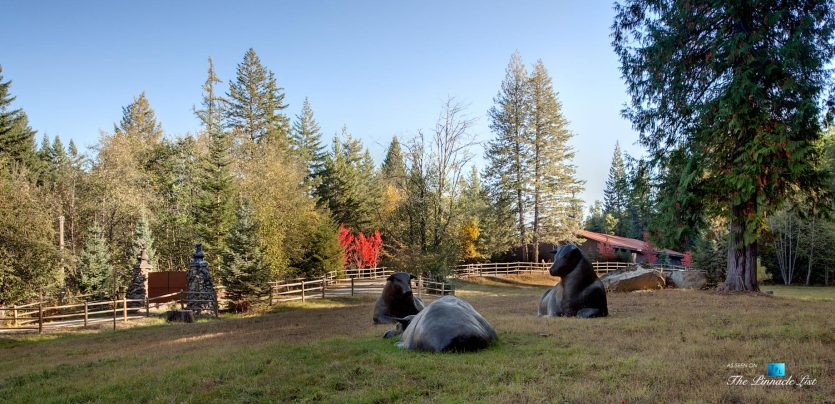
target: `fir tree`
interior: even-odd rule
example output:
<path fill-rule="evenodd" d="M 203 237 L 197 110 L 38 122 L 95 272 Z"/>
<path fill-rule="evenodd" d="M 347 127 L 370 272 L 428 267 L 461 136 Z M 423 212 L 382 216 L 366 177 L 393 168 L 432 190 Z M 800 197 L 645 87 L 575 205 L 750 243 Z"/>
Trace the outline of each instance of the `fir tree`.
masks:
<path fill-rule="evenodd" d="M 326 156 L 322 171 L 318 175 L 319 183 L 316 190 L 316 194 L 319 198 L 319 203 L 329 209 L 338 223 L 365 232 L 374 231 L 380 203 L 381 192 L 372 159 L 359 140 L 352 137 L 346 127 L 342 128 L 342 137 L 334 137 L 332 151 Z"/>
<path fill-rule="evenodd" d="M 148 257 L 148 261 L 154 269 L 158 269 L 158 263 L 156 253 L 154 246 L 154 239 L 151 230 L 150 224 L 146 216 L 143 212 L 137 222 L 134 230 L 132 254 L 127 263 L 127 267 L 132 267 L 135 263 L 137 258 L 140 254 L 142 249 L 144 248 Z"/>
<path fill-rule="evenodd" d="M 312 109 L 308 98 L 306 97 L 304 101 L 301 113 L 297 115 L 293 125 L 291 137 L 291 148 L 301 160 L 308 169 L 309 175 L 312 176 L 317 172 L 321 171 L 325 153 L 321 140 L 321 133 L 320 128 L 314 117 Z"/>
<path fill-rule="evenodd" d="M 727 218 L 730 232 L 725 287 L 730 290 L 758 290 L 757 273 L 758 244 L 766 228 L 765 219 L 798 191 L 821 196 L 824 180 L 814 167 L 818 158 L 815 145 L 821 136 L 821 123 L 827 111 L 822 110 L 821 96 L 832 86 L 830 64 L 835 54 L 835 13 L 831 0 L 764 2 L 739 1 L 703 2 L 628 0 L 616 4 L 612 38 L 632 103 L 623 113 L 640 133 L 640 143 L 646 147 L 650 163 L 663 175 L 659 192 L 659 229 L 670 246 L 688 246 L 704 224 L 706 212 L 720 212 Z"/>
<path fill-rule="evenodd" d="M 245 310 L 248 306 L 250 301 L 264 295 L 269 287 L 270 269 L 257 237 L 258 226 L 253 219 L 253 212 L 248 203 L 242 202 L 236 210 L 236 221 L 231 230 L 226 241 L 227 247 L 223 256 L 223 265 L 220 271 L 220 280 L 225 287 L 226 295 L 230 302 L 231 308 L 237 310 Z"/>
<path fill-rule="evenodd" d="M 213 133 L 215 127 L 221 125 L 226 108 L 227 100 L 215 91 L 215 84 L 222 82 L 215 74 L 212 58 L 208 58 L 208 75 L 203 87 L 202 109 L 198 110 L 193 108 L 194 112 L 200 120 L 207 133 Z"/>
<path fill-rule="evenodd" d="M 392 140 L 387 150 L 381 169 L 382 178 L 386 181 L 394 183 L 401 187 L 405 180 L 407 171 L 405 161 L 402 152 L 400 143 L 396 135 Z"/>
<path fill-rule="evenodd" d="M 230 173 L 230 163 L 229 152 L 230 142 L 228 134 L 217 124 L 209 135 L 209 153 L 200 160 L 197 183 L 198 191 L 195 202 L 196 237 L 202 242 L 210 262 L 210 269 L 220 267 L 222 253 L 226 247 L 226 238 L 235 219 L 233 179 Z"/>
<path fill-rule="evenodd" d="M 342 269 L 345 260 L 343 249 L 339 242 L 338 233 L 338 227 L 329 216 L 328 211 L 318 213 L 313 224 L 313 228 L 307 235 L 302 256 L 296 261 L 290 264 L 297 274 L 308 278 L 321 276 L 325 273 Z"/>
<path fill-rule="evenodd" d="M 0 65 L 0 164 L 4 159 L 24 165 L 32 169 L 36 170 L 38 166 L 35 159 L 35 152 L 34 137 L 36 132 L 29 127 L 27 115 L 20 109 L 11 109 L 11 104 L 16 98 L 10 94 L 11 81 L 3 82 L 2 67 Z"/>
<path fill-rule="evenodd" d="M 119 124 L 114 126 L 114 132 L 118 135 L 123 135 L 147 148 L 157 144 L 162 138 L 163 133 L 162 128 L 157 120 L 148 100 L 143 91 L 132 103 L 123 108 L 123 116 Z"/>
<path fill-rule="evenodd" d="M 572 134 L 568 128 L 568 122 L 562 114 L 562 107 L 553 88 L 551 80 L 542 61 L 538 60 L 530 79 L 530 112 L 529 116 L 530 140 L 532 152 L 531 156 L 533 227 L 532 225 L 533 261 L 539 261 L 539 242 L 544 241 L 554 244 L 576 238 L 575 233 L 580 227 L 580 217 L 572 213 L 574 205 L 578 203 L 576 196 L 582 191 L 582 182 L 576 179 L 576 169 L 572 162 L 574 151 L 569 144 Z"/>
<path fill-rule="evenodd" d="M 235 81 L 230 82 L 230 88 L 227 94 L 229 101 L 226 117 L 227 127 L 231 128 L 238 141 L 246 140 L 257 142 L 264 140 L 273 140 L 282 145 L 287 145 L 289 130 L 288 118 L 280 112 L 288 107 L 284 102 L 283 88 L 277 86 L 274 73 L 264 67 L 254 50 L 250 48 L 237 68 Z"/>
<path fill-rule="evenodd" d="M 76 287 L 80 293 L 84 294 L 93 293 L 101 297 L 110 295 L 113 292 L 112 287 L 113 268 L 111 264 L 111 258 L 107 243 L 100 226 L 95 224 L 89 228 L 86 242 L 82 252 L 80 261 L 74 281 Z"/>
<path fill-rule="evenodd" d="M 490 119 L 490 127 L 496 137 L 488 145 L 486 152 L 488 177 L 492 187 L 496 192 L 507 195 L 495 195 L 494 199 L 508 199 L 516 216 L 516 230 L 518 242 L 525 259 L 528 259 L 527 243 L 528 239 L 527 216 L 529 209 L 528 204 L 530 184 L 530 166 L 528 159 L 531 154 L 529 138 L 528 117 L 530 109 L 530 98 L 528 94 L 528 83 L 529 79 L 518 50 L 512 56 L 507 68 L 505 77 L 501 84 L 501 89 L 494 99 L 494 105 L 488 112 Z"/>
<path fill-rule="evenodd" d="M 629 221 L 626 212 L 629 196 L 629 184 L 627 179 L 623 157 L 619 143 L 616 142 L 611 164 L 604 190 L 604 214 L 612 216 L 617 223 L 614 227 L 614 234 L 620 236 L 629 236 Z"/>

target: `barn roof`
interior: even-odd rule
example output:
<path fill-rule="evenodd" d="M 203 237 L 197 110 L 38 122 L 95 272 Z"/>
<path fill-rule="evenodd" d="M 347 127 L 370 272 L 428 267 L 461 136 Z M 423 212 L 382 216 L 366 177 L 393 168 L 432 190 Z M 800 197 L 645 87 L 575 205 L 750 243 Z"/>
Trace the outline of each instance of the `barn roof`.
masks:
<path fill-rule="evenodd" d="M 608 243 L 614 247 L 642 253 L 651 249 L 648 243 L 642 240 L 600 233 L 593 232 L 585 230 L 579 230 L 577 234 L 580 237 L 604 243 Z M 658 253 L 664 253 L 669 256 L 678 257 L 684 257 L 683 253 L 667 249 L 658 249 Z"/>

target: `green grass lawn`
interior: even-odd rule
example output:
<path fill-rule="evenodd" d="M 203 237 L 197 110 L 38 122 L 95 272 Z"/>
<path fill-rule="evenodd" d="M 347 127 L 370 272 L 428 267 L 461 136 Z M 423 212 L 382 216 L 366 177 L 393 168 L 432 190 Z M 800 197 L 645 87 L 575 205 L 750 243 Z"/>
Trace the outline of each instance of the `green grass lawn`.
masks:
<path fill-rule="evenodd" d="M 165 324 L 155 321 L 119 331 L 97 330 L 57 335 L 0 338 L 0 400 L 14 402 L 112 402 L 262 402 L 291 401 L 366 402 L 430 401 L 479 402 L 567 401 L 572 402 L 682 402 L 686 401 L 737 402 L 824 402 L 835 397 L 835 303 L 700 291 L 669 290 L 609 295 L 610 317 L 601 319 L 536 318 L 535 309 L 543 287 L 463 283 L 456 293 L 471 302 L 497 329 L 500 342 L 486 351 L 466 354 L 437 354 L 406 351 L 394 347 L 394 341 L 380 338 L 386 327 L 370 325 L 374 297 L 364 296 L 294 304 L 271 312 L 248 316 L 231 315 L 195 324 Z M 727 386 L 726 381 L 733 374 L 752 378 L 765 373 L 766 363 L 786 362 L 786 373 L 797 379 L 806 374 L 816 379 L 816 385 L 804 387 L 754 386 Z M 737 369 L 727 367 L 731 363 L 756 364 L 755 368 Z"/>
<path fill-rule="evenodd" d="M 764 292 L 772 291 L 775 296 L 793 298 L 805 300 L 831 301 L 835 301 L 835 286 L 824 287 L 822 286 L 805 286 L 769 285 L 765 285 L 760 288 Z"/>

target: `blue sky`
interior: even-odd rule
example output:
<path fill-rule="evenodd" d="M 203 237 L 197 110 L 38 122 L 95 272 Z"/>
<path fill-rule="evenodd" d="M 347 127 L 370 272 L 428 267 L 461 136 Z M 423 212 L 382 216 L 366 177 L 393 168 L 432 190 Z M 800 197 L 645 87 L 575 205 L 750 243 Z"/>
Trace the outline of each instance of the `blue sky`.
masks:
<path fill-rule="evenodd" d="M 328 141 L 345 123 L 353 135 L 361 139 L 379 162 L 392 135 L 408 139 L 420 129 L 430 129 L 446 96 L 453 96 L 469 105 L 468 113 L 478 120 L 473 130 L 480 142 L 491 139 L 486 112 L 497 92 L 511 54 L 518 49 L 528 66 L 542 58 L 550 73 L 573 132 L 578 176 L 587 182 L 584 197 L 588 204 L 601 197 L 615 141 L 633 155 L 640 153 L 636 134 L 619 113 L 627 98 L 609 36 L 613 13 L 610 1 L 378 1 L 232 1 L 2 1 L 0 62 L 5 79 L 11 79 L 17 106 L 25 108 L 36 131 L 75 140 L 82 148 L 96 144 L 100 131 L 111 131 L 124 106 L 144 90 L 168 136 L 179 136 L 200 129 L 191 107 L 198 103 L 210 55 L 225 89 L 245 51 L 252 46 L 285 89 L 289 116 L 297 114 L 305 96 L 309 97 L 315 114 Z M 482 147 L 472 149 L 481 166 Z"/>

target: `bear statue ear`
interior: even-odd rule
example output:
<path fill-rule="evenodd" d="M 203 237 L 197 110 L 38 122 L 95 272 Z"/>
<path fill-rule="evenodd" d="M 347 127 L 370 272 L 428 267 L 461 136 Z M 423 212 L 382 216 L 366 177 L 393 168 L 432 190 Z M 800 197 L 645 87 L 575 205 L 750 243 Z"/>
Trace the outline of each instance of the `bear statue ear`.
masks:
<path fill-rule="evenodd" d="M 416 279 L 418 278 L 414 275 L 410 273 L 410 275 L 409 273 L 410 279 Z"/>
<path fill-rule="evenodd" d="M 393 274 L 389 276 L 389 278 L 388 276 L 386 280 L 389 281 L 393 281 L 395 279 Z"/>

